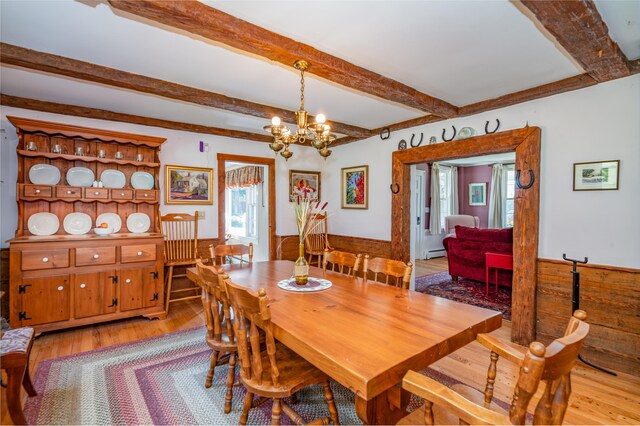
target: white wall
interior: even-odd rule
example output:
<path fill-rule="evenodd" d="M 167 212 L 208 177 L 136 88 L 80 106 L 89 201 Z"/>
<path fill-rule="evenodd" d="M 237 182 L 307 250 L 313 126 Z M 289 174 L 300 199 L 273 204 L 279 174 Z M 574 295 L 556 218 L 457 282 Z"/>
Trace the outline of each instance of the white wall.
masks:
<path fill-rule="evenodd" d="M 166 138 L 166 142 L 161 146 L 160 159 L 162 164 L 185 165 L 197 167 L 210 167 L 214 169 L 214 204 L 207 206 L 173 205 L 164 205 L 164 193 L 161 192 L 161 213 L 187 211 L 185 212 L 205 211 L 205 220 L 201 221 L 199 227 L 200 238 L 217 238 L 217 154 L 221 153 L 265 157 L 274 156 L 267 144 L 215 136 L 198 134 L 159 128 L 40 112 L 3 106 L 1 111 L 0 128 L 5 129 L 4 138 L 0 137 L 2 153 L 0 157 L 0 180 L 2 181 L 0 193 L 0 235 L 3 247 L 7 247 L 6 241 L 14 236 L 17 223 L 17 205 L 15 200 L 16 194 L 17 162 L 16 152 L 17 138 L 15 129 L 7 119 L 7 115 L 113 130 Z M 280 156 L 276 161 L 276 235 L 291 235 L 297 233 L 292 206 L 288 201 L 289 169 L 323 171 L 325 167 L 334 167 L 331 158 L 325 161 L 311 148 L 296 146 L 292 149 L 294 156 L 286 162 Z M 199 144 L 201 140 L 209 144 L 210 148 L 208 153 L 199 153 Z M 160 170 L 161 191 L 163 189 L 164 166 Z"/>
<path fill-rule="evenodd" d="M 425 143 L 433 135 L 441 142 L 442 128 L 447 128 L 448 138 L 452 133 L 452 124 L 459 130 L 462 126 L 471 126 L 483 135 L 485 120 L 491 120 L 490 129 L 494 126 L 496 117 L 502 122 L 500 131 L 524 127 L 527 122 L 542 129 L 540 224 L 539 258 L 561 259 L 563 253 L 575 258 L 588 256 L 590 263 L 636 268 L 640 267 L 640 74 L 583 89 L 472 116 L 435 123 L 395 132 L 384 142 L 378 137 L 334 148 L 336 169 L 326 175 L 323 184 L 329 191 L 334 209 L 339 207 L 340 176 L 338 168 L 362 165 L 369 165 L 369 209 L 364 211 L 334 210 L 334 216 L 340 220 L 331 220 L 331 233 L 386 240 L 391 239 L 391 194 L 389 188 L 391 181 L 391 154 L 401 139 L 409 140 L 412 134 L 423 132 Z M 574 192 L 572 188 L 573 163 L 617 159 L 621 160 L 619 190 Z"/>

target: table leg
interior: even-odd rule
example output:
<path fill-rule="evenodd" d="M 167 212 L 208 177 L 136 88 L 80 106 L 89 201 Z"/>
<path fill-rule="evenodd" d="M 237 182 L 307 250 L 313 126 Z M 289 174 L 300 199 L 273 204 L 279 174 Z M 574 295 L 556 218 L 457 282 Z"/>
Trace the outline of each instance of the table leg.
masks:
<path fill-rule="evenodd" d="M 498 272 L 499 268 L 495 268 L 495 280 L 496 290 L 496 294 L 498 291 Z"/>
<path fill-rule="evenodd" d="M 408 414 L 406 410 L 410 401 L 411 393 L 403 389 L 399 385 L 391 388 L 370 400 L 366 400 L 356 395 L 355 405 L 358 417 L 366 424 L 384 425 L 395 424 L 402 418 Z"/>
<path fill-rule="evenodd" d="M 489 266 L 487 262 L 486 269 L 485 277 L 486 285 L 486 294 L 488 297 L 489 289 Z"/>

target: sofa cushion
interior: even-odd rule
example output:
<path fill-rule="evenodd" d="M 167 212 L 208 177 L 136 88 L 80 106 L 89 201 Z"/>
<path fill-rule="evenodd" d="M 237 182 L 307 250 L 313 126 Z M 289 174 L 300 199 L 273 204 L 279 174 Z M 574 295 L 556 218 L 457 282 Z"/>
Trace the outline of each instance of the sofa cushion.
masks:
<path fill-rule="evenodd" d="M 456 231 L 456 237 L 460 239 L 464 239 L 473 241 L 488 242 L 512 243 L 513 239 L 513 228 L 495 229 L 484 229 L 465 227 L 459 225 L 455 227 Z"/>

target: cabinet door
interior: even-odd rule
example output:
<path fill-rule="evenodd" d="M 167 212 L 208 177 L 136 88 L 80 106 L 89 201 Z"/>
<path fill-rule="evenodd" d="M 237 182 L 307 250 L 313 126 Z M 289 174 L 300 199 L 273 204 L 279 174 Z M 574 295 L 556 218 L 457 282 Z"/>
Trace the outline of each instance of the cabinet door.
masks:
<path fill-rule="evenodd" d="M 143 271 L 143 294 L 142 298 L 144 307 L 152 307 L 158 304 L 160 288 L 159 290 L 159 275 L 156 268 L 145 268 Z"/>
<path fill-rule="evenodd" d="M 62 321 L 70 319 L 70 298 L 69 275 L 60 275 L 41 278 L 22 279 L 22 283 L 19 287 L 19 304 L 21 307 L 19 314 L 22 326 L 33 325 Z"/>
<path fill-rule="evenodd" d="M 123 311 L 143 308 L 143 301 L 142 297 L 144 284 L 143 279 L 143 269 L 124 269 L 119 272 L 120 296 L 119 300 L 120 304 L 120 310 Z"/>
<path fill-rule="evenodd" d="M 116 312 L 117 300 L 115 292 L 115 271 L 107 271 L 83 274 L 77 274 L 75 277 L 75 318 L 80 318 Z"/>

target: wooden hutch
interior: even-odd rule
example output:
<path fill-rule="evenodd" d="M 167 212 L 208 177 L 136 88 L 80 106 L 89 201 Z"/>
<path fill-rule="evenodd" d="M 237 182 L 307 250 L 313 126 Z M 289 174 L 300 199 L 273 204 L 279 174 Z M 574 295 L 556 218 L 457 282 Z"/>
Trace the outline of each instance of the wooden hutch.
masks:
<path fill-rule="evenodd" d="M 164 265 L 163 242 L 159 220 L 159 149 L 166 139 L 13 117 L 7 118 L 15 126 L 19 137 L 17 148 L 18 171 L 17 182 L 18 222 L 15 238 L 9 240 L 10 246 L 10 322 L 13 327 L 30 326 L 41 332 L 141 315 L 149 318 L 164 317 Z M 120 170 L 127 178 L 123 189 L 66 186 L 66 171 L 75 166 L 90 168 L 98 181 L 104 169 Z M 30 233 L 27 225 L 30 216 L 42 212 L 54 213 L 61 224 L 55 235 L 37 236 Z M 29 179 L 29 169 L 36 164 L 49 164 L 59 169 L 61 178 L 57 185 L 35 185 Z M 82 235 L 66 234 L 63 225 L 64 217 L 73 212 L 87 213 L 92 219 L 92 230 Z M 106 236 L 98 236 L 94 232 L 96 218 L 103 213 L 114 213 L 120 216 L 122 226 L 119 232 Z M 130 233 L 127 228 L 127 217 L 133 213 L 146 213 L 151 220 L 151 226 L 146 233 Z M 149 172 L 154 178 L 154 190 L 132 189 L 130 179 L 132 174 L 138 171 Z M 98 158 L 98 150 L 105 150 L 105 158 Z M 79 147 L 83 149 L 84 156 L 75 155 Z M 60 154 L 53 151 L 57 144 L 61 149 Z M 123 154 L 121 159 L 115 159 L 117 151 Z"/>

